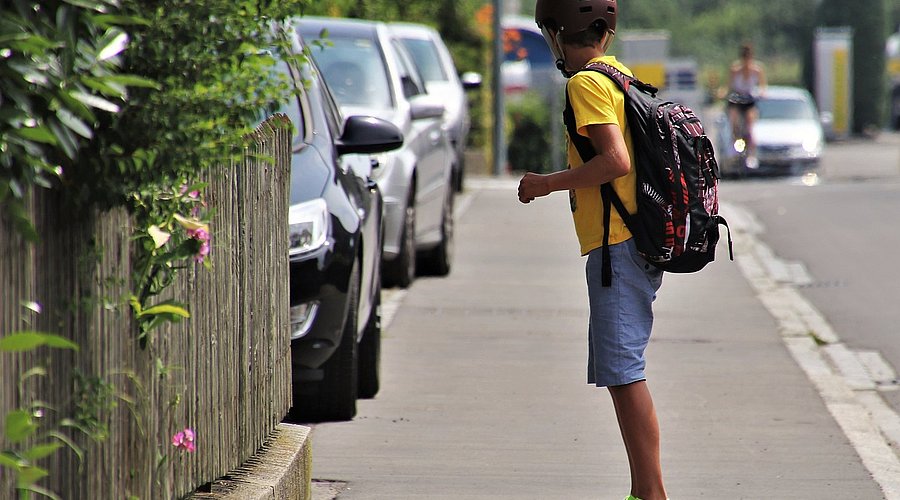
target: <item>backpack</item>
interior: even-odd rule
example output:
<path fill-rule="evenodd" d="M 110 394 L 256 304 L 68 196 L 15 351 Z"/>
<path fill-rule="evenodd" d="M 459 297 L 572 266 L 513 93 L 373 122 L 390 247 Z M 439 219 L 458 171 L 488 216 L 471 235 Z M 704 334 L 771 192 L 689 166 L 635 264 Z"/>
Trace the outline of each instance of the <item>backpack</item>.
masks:
<path fill-rule="evenodd" d="M 611 205 L 619 213 L 633 237 L 638 250 L 646 260 L 661 270 L 676 273 L 689 273 L 699 271 L 715 258 L 715 248 L 719 238 L 719 225 L 724 225 L 728 233 L 729 257 L 734 260 L 731 236 L 727 221 L 718 214 L 718 168 L 712 144 L 693 110 L 682 104 L 656 98 L 657 89 L 606 64 L 597 62 L 581 69 L 600 72 L 613 80 L 625 95 L 625 115 L 631 132 L 637 183 L 637 213 L 629 214 L 610 182 L 600 186 L 604 210 L 603 261 L 602 278 L 603 286 L 610 286 L 612 276 L 609 247 L 609 233 Z M 590 160 L 596 153 L 589 139 L 577 133 L 573 109 L 566 91 L 566 107 L 563 115 L 570 139 L 584 162 Z"/>

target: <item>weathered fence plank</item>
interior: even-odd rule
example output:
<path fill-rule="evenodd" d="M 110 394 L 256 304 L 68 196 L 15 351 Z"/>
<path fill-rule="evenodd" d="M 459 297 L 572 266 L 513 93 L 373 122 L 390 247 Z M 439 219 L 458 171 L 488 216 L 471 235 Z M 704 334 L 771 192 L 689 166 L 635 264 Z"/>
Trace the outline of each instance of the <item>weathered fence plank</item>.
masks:
<path fill-rule="evenodd" d="M 132 218 L 123 210 L 96 212 L 76 221 L 64 210 L 57 194 L 42 191 L 31 200 L 32 214 L 43 240 L 30 247 L 0 217 L 0 337 L 22 330 L 36 330 L 59 334 L 81 345 L 80 353 L 45 349 L 23 354 L 0 354 L 0 419 L 9 411 L 40 399 L 56 406 L 59 414 L 42 417 L 48 424 L 76 412 L 77 372 L 115 387 L 117 407 L 110 413 L 108 438 L 98 444 L 81 436 L 76 440 L 86 451 L 83 464 L 71 451 L 61 450 L 42 462 L 51 472 L 41 485 L 67 498 L 180 498 L 235 468 L 256 452 L 286 413 L 291 403 L 290 378 L 288 255 L 287 223 L 290 155 L 290 133 L 281 114 L 261 125 L 253 136 L 254 142 L 237 164 L 207 172 L 206 200 L 212 210 L 212 270 L 192 265 L 166 294 L 188 304 L 193 317 L 181 323 L 161 327 L 145 350 L 139 346 L 127 298 L 130 292 Z M 197 451 L 191 454 L 171 446 L 172 435 L 188 426 L 197 433 Z M 48 376 L 29 380 L 22 395 L 16 388 L 19 375 L 37 364 L 46 367 Z M 0 497 L 12 496 L 12 478 L 0 468 Z M 21 305 L 31 300 L 42 305 L 39 315 Z"/>

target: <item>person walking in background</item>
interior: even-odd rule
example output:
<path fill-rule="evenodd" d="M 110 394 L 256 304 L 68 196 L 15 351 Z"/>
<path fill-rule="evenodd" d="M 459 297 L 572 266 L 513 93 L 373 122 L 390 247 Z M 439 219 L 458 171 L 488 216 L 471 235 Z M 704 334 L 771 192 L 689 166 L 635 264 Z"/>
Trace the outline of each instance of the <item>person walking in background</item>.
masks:
<path fill-rule="evenodd" d="M 615 35 L 618 6 L 616 0 L 537 0 L 534 17 L 557 61 L 557 66 L 569 79 L 565 89 L 579 134 L 589 139 L 597 155 L 582 161 L 571 137 L 567 137 L 568 170 L 543 175 L 527 172 L 519 182 L 518 197 L 525 204 L 556 191 L 568 191 L 581 254 L 587 256 L 586 275 L 590 310 L 587 375 L 589 384 L 608 388 L 627 452 L 631 477 L 631 491 L 626 500 L 667 500 L 660 463 L 660 432 L 655 407 L 646 381 L 644 352 L 649 341 L 653 320 L 652 303 L 662 282 L 662 271 L 651 265 L 638 253 L 632 237 L 620 215 L 611 208 L 608 239 L 613 284 L 605 288 L 601 281 L 604 239 L 604 216 L 600 185 L 610 183 L 630 213 L 636 212 L 636 180 L 632 142 L 625 116 L 624 95 L 612 80 L 594 71 L 577 72 L 590 63 L 603 62 L 631 76 L 631 71 L 612 56 L 605 55 Z"/>

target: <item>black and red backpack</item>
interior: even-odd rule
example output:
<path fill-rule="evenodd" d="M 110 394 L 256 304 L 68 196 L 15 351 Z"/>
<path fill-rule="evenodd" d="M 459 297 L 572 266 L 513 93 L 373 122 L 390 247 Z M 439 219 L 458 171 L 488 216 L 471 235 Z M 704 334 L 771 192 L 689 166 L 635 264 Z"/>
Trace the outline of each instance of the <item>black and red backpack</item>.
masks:
<path fill-rule="evenodd" d="M 631 132 L 637 181 L 637 210 L 634 215 L 629 213 L 609 182 L 600 186 L 604 210 L 603 286 L 610 286 L 612 275 L 608 245 L 611 207 L 615 208 L 632 234 L 638 250 L 646 260 L 661 270 L 676 273 L 689 273 L 699 271 L 715 258 L 715 248 L 719 238 L 719 225 L 724 225 L 728 231 L 729 257 L 733 260 L 732 242 L 727 222 L 718 213 L 718 168 L 712 144 L 693 110 L 682 104 L 656 98 L 657 89 L 604 63 L 597 62 L 585 66 L 581 71 L 589 70 L 601 73 L 613 80 L 625 95 L 625 115 Z M 589 139 L 577 133 L 573 110 L 567 92 L 564 119 L 570 139 L 584 162 L 591 160 L 596 153 Z"/>

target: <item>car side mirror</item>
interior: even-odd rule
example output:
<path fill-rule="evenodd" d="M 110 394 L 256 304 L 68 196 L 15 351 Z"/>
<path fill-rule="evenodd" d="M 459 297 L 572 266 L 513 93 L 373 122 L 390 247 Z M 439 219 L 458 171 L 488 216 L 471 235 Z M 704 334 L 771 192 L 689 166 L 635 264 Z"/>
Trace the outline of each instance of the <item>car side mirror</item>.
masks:
<path fill-rule="evenodd" d="M 426 98 L 415 98 L 410 101 L 410 114 L 412 120 L 430 119 L 443 117 L 446 109 L 444 104 L 432 101 Z"/>
<path fill-rule="evenodd" d="M 460 77 L 461 82 L 465 90 L 471 90 L 476 89 L 481 87 L 483 81 L 482 74 L 475 72 L 464 72 Z"/>
<path fill-rule="evenodd" d="M 395 125 L 385 120 L 369 116 L 351 116 L 346 120 L 342 135 L 335 143 L 338 155 L 351 154 L 368 154 L 385 152 L 399 148 L 403 143 L 403 134 Z"/>

